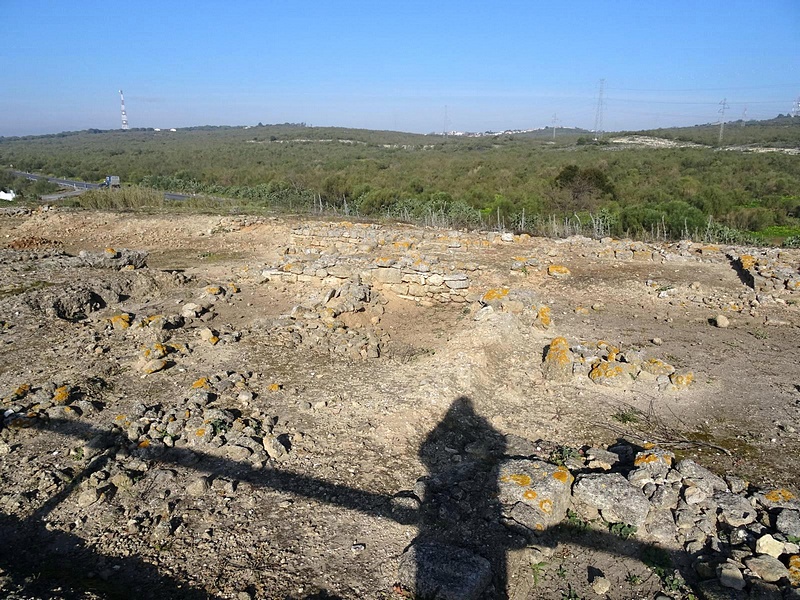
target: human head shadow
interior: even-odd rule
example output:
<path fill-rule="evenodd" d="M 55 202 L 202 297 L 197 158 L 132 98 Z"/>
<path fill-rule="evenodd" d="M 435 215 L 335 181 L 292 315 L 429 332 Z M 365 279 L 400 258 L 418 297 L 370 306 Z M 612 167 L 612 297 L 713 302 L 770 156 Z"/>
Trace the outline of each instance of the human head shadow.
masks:
<path fill-rule="evenodd" d="M 414 490 L 420 501 L 418 532 L 410 547 L 415 547 L 414 591 L 417 595 L 438 597 L 440 582 L 458 576 L 459 568 L 466 573 L 486 566 L 476 556 L 488 561 L 490 571 L 489 596 L 502 598 L 506 587 L 506 552 L 509 547 L 526 543 L 518 536 L 514 542 L 501 523 L 495 467 L 506 451 L 505 438 L 483 417 L 476 413 L 471 398 L 459 397 L 451 405 L 442 419 L 428 435 L 419 450 L 419 457 L 428 470 L 428 475 L 419 479 Z M 430 564 L 448 561 L 452 564 Z"/>
<path fill-rule="evenodd" d="M 233 460 L 186 448 L 168 448 L 147 457 L 155 462 L 177 465 L 216 477 L 226 477 L 353 510 L 369 516 L 382 517 L 406 524 L 418 524 L 418 534 L 411 545 L 434 543 L 461 548 L 488 561 L 491 566 L 491 582 L 480 596 L 482 600 L 507 598 L 507 553 L 530 545 L 555 547 L 564 542 L 626 556 L 640 556 L 657 546 L 636 540 L 622 540 L 617 536 L 604 531 L 576 532 L 567 524 L 557 525 L 544 532 L 533 532 L 504 519 L 498 498 L 497 464 L 505 458 L 541 458 L 532 454 L 536 444 L 520 447 L 519 439 L 502 435 L 483 417 L 477 414 L 470 398 L 456 399 L 419 448 L 419 457 L 429 472 L 414 485 L 413 495 L 420 500 L 418 510 L 394 501 L 403 494 L 388 495 L 371 492 L 278 468 L 259 469 L 246 462 Z M 136 557 L 108 558 L 77 535 L 45 528 L 44 520 L 48 513 L 70 495 L 80 481 L 102 465 L 106 459 L 102 453 L 68 485 L 42 504 L 28 520 L 4 514 L 0 520 L 0 538 L 13 541 L 0 547 L 0 566 L 17 579 L 45 572 L 44 567 L 53 561 L 73 567 L 74 572 L 82 573 L 97 562 L 111 562 L 120 567 L 113 577 L 125 588 L 125 573 L 134 573 L 145 587 L 138 597 L 209 598 L 213 596 L 159 572 L 157 568 Z M 113 435 L 82 421 L 53 419 L 39 423 L 39 427 L 84 440 L 92 440 L 107 451 L 132 444 L 122 435 Z M 690 556 L 682 552 L 671 552 L 673 562 L 687 580 L 691 580 Z M 17 555 L 14 540 L 28 545 L 30 553 Z M 94 583 L 82 579 L 89 590 Z M 107 593 L 108 598 L 125 597 Z M 65 553 L 58 548 L 73 548 Z"/>

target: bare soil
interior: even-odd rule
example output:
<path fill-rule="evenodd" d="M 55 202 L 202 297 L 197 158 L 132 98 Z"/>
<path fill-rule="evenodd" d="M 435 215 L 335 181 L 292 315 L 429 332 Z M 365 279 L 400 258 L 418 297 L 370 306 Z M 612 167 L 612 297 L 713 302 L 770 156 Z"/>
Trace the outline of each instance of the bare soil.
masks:
<path fill-rule="evenodd" d="M 735 311 L 755 297 L 728 260 L 620 261 L 593 257 L 581 241 L 527 240 L 472 249 L 469 259 L 479 264 L 470 285 L 479 291 L 502 285 L 528 291 L 553 310 L 553 326 L 544 330 L 509 312 L 476 322 L 477 302 L 426 307 L 384 293 L 382 314 L 377 322 L 361 311 L 343 316 L 349 329 L 389 335 L 380 359 L 341 359 L 324 347 L 277 343 L 271 324 L 320 291 L 312 285 L 262 279 L 262 269 L 280 264 L 296 220 L 277 218 L 226 228 L 231 219 L 214 216 L 152 216 L 55 210 L 22 216 L 0 216 L 0 364 L 0 397 L 5 411 L 25 402 L 15 390 L 67 386 L 73 396 L 94 404 L 80 415 L 31 419 L 32 426 L 0 432 L 8 451 L 0 457 L 0 588 L 8 597 L 395 598 L 399 556 L 420 531 L 415 506 L 403 500 L 437 463 L 456 464 L 469 458 L 469 425 L 429 456 L 431 435 L 457 400 L 467 398 L 478 416 L 503 439 L 528 440 L 545 455 L 558 447 L 598 447 L 624 437 L 636 443 L 652 441 L 721 473 L 739 476 L 759 486 L 800 487 L 800 302 L 789 294 Z M 593 573 L 600 572 L 613 583 L 607 598 L 651 597 L 666 585 L 641 559 L 641 546 L 597 531 L 581 534 L 566 530 L 547 539 L 548 559 L 540 560 L 526 544 L 494 542 L 492 563 L 504 567 L 486 594 L 499 599 L 591 597 Z M 288 456 L 260 464 L 174 447 L 157 452 L 115 441 L 122 431 L 117 425 L 144 405 L 153 420 L 171 410 L 183 410 L 199 378 L 242 374 L 253 399 L 220 393 L 219 407 L 272 420 L 275 435 L 287 441 Z M 695 382 L 683 391 L 660 391 L 654 381 L 619 388 L 597 385 L 584 376 L 564 384 L 544 380 L 541 369 L 543 351 L 556 335 L 591 348 L 601 339 L 623 349 L 636 349 L 694 374 Z M 193 319 L 168 334 L 170 343 L 186 344 L 189 352 L 172 355 L 172 367 L 147 375 L 138 366 L 143 349 L 158 341 L 147 332 L 113 329 L 107 319 L 122 311 L 138 316 L 180 314 L 182 305 L 200 300 L 211 285 L 229 286 L 230 292 L 215 300 L 208 320 Z M 36 308 L 40 300 L 82 284 L 116 291 L 118 298 L 90 314 L 61 318 Z M 62 258 L 84 251 L 102 253 L 105 248 L 147 250 L 147 267 L 130 271 L 73 266 Z M 520 253 L 567 266 L 572 276 L 556 280 L 539 267 L 512 274 L 508 266 Z M 116 486 L 87 506 L 81 495 L 122 471 L 136 474 L 130 487 Z M 198 336 L 204 326 L 218 332 L 222 342 L 212 346 Z M 204 475 L 210 487 L 198 495 L 187 490 Z M 476 491 L 465 485 L 457 500 L 468 505 Z M 731 321 L 727 328 L 714 327 L 713 317 L 724 312 Z M 687 558 L 674 555 L 675 567 Z"/>

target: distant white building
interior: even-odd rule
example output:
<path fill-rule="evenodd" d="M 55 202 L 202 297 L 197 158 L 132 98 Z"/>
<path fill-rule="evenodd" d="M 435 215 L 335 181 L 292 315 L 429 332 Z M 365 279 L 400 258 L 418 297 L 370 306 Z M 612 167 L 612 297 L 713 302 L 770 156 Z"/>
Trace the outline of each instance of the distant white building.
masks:
<path fill-rule="evenodd" d="M 12 201 L 15 199 L 16 195 L 14 191 L 10 190 L 9 192 L 0 191 L 0 200 Z"/>

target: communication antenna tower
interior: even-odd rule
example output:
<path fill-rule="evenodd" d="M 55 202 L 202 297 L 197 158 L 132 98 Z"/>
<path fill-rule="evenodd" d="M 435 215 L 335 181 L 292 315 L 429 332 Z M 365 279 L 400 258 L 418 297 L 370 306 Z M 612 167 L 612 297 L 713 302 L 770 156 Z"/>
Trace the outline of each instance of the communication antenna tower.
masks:
<path fill-rule="evenodd" d="M 449 106 L 445 105 L 444 110 L 443 134 L 444 137 L 447 137 L 448 121 L 448 107 Z"/>
<path fill-rule="evenodd" d="M 725 112 L 729 107 L 728 103 L 726 98 L 719 103 L 721 108 L 717 111 L 721 114 L 720 121 L 720 127 L 718 143 L 721 144 L 723 139 L 724 126 L 725 122 Z"/>
<path fill-rule="evenodd" d="M 597 140 L 602 137 L 603 121 L 604 97 L 604 91 L 605 79 L 601 79 L 599 82 L 599 87 L 597 104 L 596 108 L 595 127 L 594 126 L 595 135 L 594 139 Z"/>
<path fill-rule="evenodd" d="M 127 116 L 125 106 L 124 98 L 122 90 L 119 90 L 120 97 L 121 101 L 121 112 L 122 130 L 127 130 L 129 129 Z"/>
<path fill-rule="evenodd" d="M 742 113 L 741 122 L 742 120 L 741 126 L 744 127 L 747 119 L 747 106 L 745 106 Z"/>
<path fill-rule="evenodd" d="M 553 127 L 553 140 L 555 140 L 556 135 L 556 131 L 559 121 L 558 117 L 557 119 L 557 114 L 554 114 L 552 119 Z"/>
<path fill-rule="evenodd" d="M 792 117 L 800 116 L 800 95 L 794 103 L 793 108 L 791 114 Z"/>

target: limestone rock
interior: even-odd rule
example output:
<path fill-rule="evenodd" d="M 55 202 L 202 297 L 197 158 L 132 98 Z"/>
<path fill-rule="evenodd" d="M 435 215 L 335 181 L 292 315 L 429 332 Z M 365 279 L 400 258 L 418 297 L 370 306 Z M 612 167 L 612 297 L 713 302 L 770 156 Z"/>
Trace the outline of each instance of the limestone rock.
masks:
<path fill-rule="evenodd" d="M 701 489 L 709 495 L 713 494 L 716 491 L 727 491 L 728 487 L 724 480 L 707 469 L 699 465 L 691 460 L 687 459 L 679 462 L 676 466 L 676 468 L 683 478 L 685 485 L 695 486 Z"/>
<path fill-rule="evenodd" d="M 562 337 L 556 337 L 551 342 L 547 350 L 542 369 L 544 377 L 549 380 L 556 381 L 568 381 L 572 379 L 573 373 L 573 362 L 574 358 L 566 339 Z"/>
<path fill-rule="evenodd" d="M 776 582 L 784 578 L 788 578 L 789 572 L 787 568 L 775 557 L 765 554 L 761 554 L 745 560 L 746 566 L 763 580 L 767 582 Z"/>
<path fill-rule="evenodd" d="M 725 587 L 737 590 L 743 590 L 745 587 L 745 582 L 742 573 L 738 568 L 731 564 L 725 563 L 718 569 L 718 576 L 720 584 Z"/>
<path fill-rule="evenodd" d="M 502 511 L 505 516 L 533 531 L 542 531 L 560 522 L 565 517 L 570 501 L 570 487 L 573 481 L 573 477 L 567 468 L 551 464 L 540 460 L 512 459 L 501 462 L 497 468 L 498 498 L 502 504 Z"/>
<path fill-rule="evenodd" d="M 728 492 L 716 492 L 713 496 L 714 501 L 718 507 L 718 517 L 719 521 L 737 527 L 751 523 L 756 520 L 757 514 L 755 509 L 745 497 Z"/>
<path fill-rule="evenodd" d="M 776 525 L 776 529 L 783 534 L 787 536 L 800 537 L 800 511 L 786 509 L 782 509 L 777 518 Z"/>
<path fill-rule="evenodd" d="M 777 558 L 784 552 L 784 543 L 775 539 L 771 534 L 767 534 L 760 537 L 756 542 L 755 551 L 759 554 L 765 554 Z"/>
<path fill-rule="evenodd" d="M 621 475 L 617 473 L 610 474 L 585 474 L 578 477 L 573 488 L 573 493 L 576 499 L 599 509 L 604 519 L 609 522 L 620 522 L 639 527 L 645 523 L 649 510 L 649 502 L 642 492 L 630 483 Z"/>

